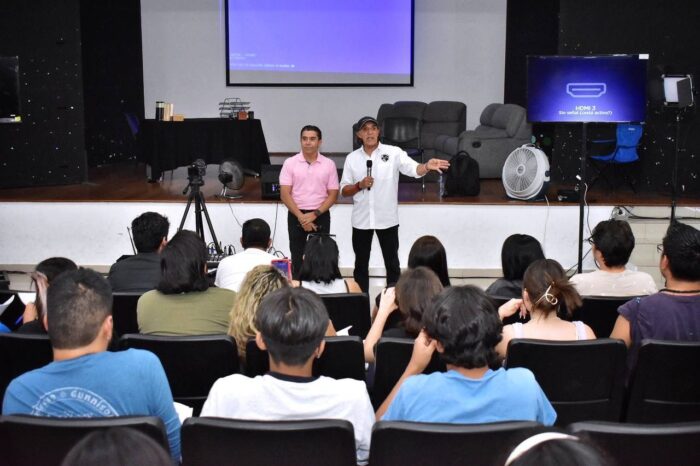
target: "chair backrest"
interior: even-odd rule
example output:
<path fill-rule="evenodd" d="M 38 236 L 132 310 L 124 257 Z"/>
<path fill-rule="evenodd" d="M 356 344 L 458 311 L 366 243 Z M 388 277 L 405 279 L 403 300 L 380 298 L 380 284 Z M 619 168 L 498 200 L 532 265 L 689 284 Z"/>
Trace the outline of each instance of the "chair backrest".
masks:
<path fill-rule="evenodd" d="M 376 466 L 423 465 L 460 466 L 471 464 L 483 466 L 503 466 L 510 452 L 507 446 L 512 445 L 534 427 L 540 426 L 538 422 L 518 421 L 465 425 L 385 421 L 378 421 L 373 428 L 370 449 L 370 465 Z"/>
<path fill-rule="evenodd" d="M 579 320 L 590 326 L 597 338 L 605 338 L 609 337 L 613 329 L 618 316 L 618 308 L 629 300 L 634 299 L 634 297 L 600 297 L 586 296 L 582 299 L 583 303 L 582 307 L 573 311 L 571 320 Z"/>
<path fill-rule="evenodd" d="M 403 149 L 421 149 L 421 129 L 422 123 L 419 119 L 407 117 L 388 117 L 382 122 L 381 135 L 382 142 L 388 144 L 397 146 Z"/>
<path fill-rule="evenodd" d="M 48 335 L 40 335 L 8 333 L 0 333 L 0 404 L 2 401 L 6 388 L 13 379 L 22 374 L 31 370 L 42 367 L 52 362 L 53 358 L 52 348 Z"/>
<path fill-rule="evenodd" d="M 184 420 L 181 432 L 182 454 L 182 466 L 218 465 L 216 464 L 255 466 L 283 465 L 288 466 L 319 466 L 323 465 L 354 466 L 356 462 L 354 431 L 351 423 L 344 420 L 265 421 L 256 421 L 198 417 Z"/>
<path fill-rule="evenodd" d="M 335 293 L 319 295 L 325 306 L 336 330 L 340 330 L 352 325 L 349 331 L 349 335 L 359 336 L 363 339 L 366 337 L 371 325 L 369 302 L 369 298 L 367 293 Z"/>
<path fill-rule="evenodd" d="M 64 458 L 75 444 L 79 442 L 84 436 L 93 431 L 119 427 L 129 427 L 148 435 L 169 451 L 167 436 L 163 422 L 160 418 L 151 416 L 133 416 L 102 418 L 57 418 L 17 415 L 0 416 L 0 438 L 3 444 L 0 464 L 15 465 L 28 465 L 59 466 Z"/>
<path fill-rule="evenodd" d="M 365 381 L 364 353 L 362 340 L 356 336 L 325 337 L 325 349 L 320 358 L 314 361 L 313 368 L 313 373 L 316 377 L 321 375 L 337 379 L 350 378 Z M 253 339 L 249 339 L 246 345 L 246 375 L 252 377 L 264 374 L 269 371 L 269 360 L 267 351 L 260 350 Z"/>
<path fill-rule="evenodd" d="M 507 137 L 514 138 L 521 138 L 526 137 L 531 131 L 530 126 L 527 122 L 525 109 L 519 105 L 513 104 L 507 104 L 493 103 L 486 106 L 480 117 L 480 124 L 484 126 L 497 128 L 505 131 Z"/>
<path fill-rule="evenodd" d="M 642 340 L 639 351 L 637 363 L 630 380 L 629 389 L 629 402 L 626 416 L 627 422 L 659 423 L 666 422 L 700 421 L 700 372 L 697 368 L 700 364 L 700 342 L 678 342 L 655 340 Z"/>
<path fill-rule="evenodd" d="M 137 333 L 139 332 L 137 318 L 137 302 L 143 293 L 125 292 L 114 292 L 112 310 L 114 326 L 114 334 L 118 337 L 122 335 Z"/>
<path fill-rule="evenodd" d="M 161 362 L 167 376 L 174 400 L 193 407 L 197 414 L 205 401 L 211 387 L 216 380 L 239 371 L 239 361 L 237 347 L 234 339 L 227 335 L 181 336 L 160 336 L 133 334 L 128 334 L 120 337 L 119 344 L 122 349 L 133 348 L 144 349 L 152 352 L 157 355 Z"/>
<path fill-rule="evenodd" d="M 571 432 L 577 434 L 583 434 L 612 458 L 617 466 L 695 465 L 700 464 L 700 422 L 657 425 L 646 425 L 622 423 L 602 422 L 577 422 L 568 427 Z"/>
<path fill-rule="evenodd" d="M 624 147 L 637 147 L 642 136 L 643 132 L 643 126 L 640 124 L 618 124 L 616 130 L 617 146 Z"/>
<path fill-rule="evenodd" d="M 379 407 L 389 394 L 403 373 L 412 355 L 414 341 L 410 339 L 398 338 L 391 338 L 383 337 L 379 341 L 376 347 L 374 384 L 372 391 L 372 401 L 375 408 Z M 431 361 L 424 371 L 424 373 L 442 372 L 446 371 L 446 367 L 437 353 L 433 354 Z"/>
<path fill-rule="evenodd" d="M 506 368 L 523 367 L 530 369 L 557 413 L 557 424 L 561 425 L 584 420 L 599 420 L 620 421 L 622 411 L 626 362 L 626 347 L 622 341 L 604 338 L 595 340 L 573 341 L 554 341 L 527 339 L 514 339 L 509 342 L 506 360 Z"/>

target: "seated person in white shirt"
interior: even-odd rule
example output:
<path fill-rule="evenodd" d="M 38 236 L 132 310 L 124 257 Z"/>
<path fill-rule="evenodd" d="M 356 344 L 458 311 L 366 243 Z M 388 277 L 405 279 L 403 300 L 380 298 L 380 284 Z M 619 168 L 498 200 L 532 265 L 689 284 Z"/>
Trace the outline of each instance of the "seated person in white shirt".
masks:
<path fill-rule="evenodd" d="M 238 292 L 247 273 L 258 265 L 270 265 L 271 261 L 279 258 L 267 252 L 272 243 L 270 236 L 270 227 L 263 219 L 255 218 L 244 222 L 242 229 L 241 243 L 245 251 L 225 258 L 219 263 L 214 284 L 220 288 L 225 288 Z"/>
<path fill-rule="evenodd" d="M 312 376 L 312 362 L 322 354 L 325 344 L 323 339 L 330 320 L 323 303 L 316 294 L 306 289 L 285 287 L 271 293 L 264 298 L 255 317 L 256 343 L 263 350 L 268 350 L 270 370 L 266 375 L 250 378 L 237 373 L 220 379 L 215 382 L 203 407 L 201 416 L 227 417 L 240 419 L 261 420 L 343 419 L 353 423 L 358 463 L 366 463 L 368 459 L 371 432 L 374 421 L 374 414 L 364 382 L 352 379 L 336 379 Z"/>
<path fill-rule="evenodd" d="M 610 296 L 619 297 L 648 295 L 656 293 L 657 289 L 653 278 L 645 272 L 636 271 L 625 269 L 635 245 L 635 238 L 628 223 L 620 220 L 607 220 L 599 223 L 594 229 L 589 240 L 595 262 L 599 270 L 588 273 L 574 275 L 570 280 L 581 296 Z"/>

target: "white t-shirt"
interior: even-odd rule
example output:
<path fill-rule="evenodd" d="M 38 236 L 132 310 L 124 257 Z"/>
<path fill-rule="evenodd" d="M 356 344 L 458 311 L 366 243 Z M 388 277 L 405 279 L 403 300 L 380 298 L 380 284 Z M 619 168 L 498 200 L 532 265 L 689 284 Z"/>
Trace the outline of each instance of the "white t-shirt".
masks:
<path fill-rule="evenodd" d="M 385 229 L 398 225 L 398 193 L 399 173 L 420 179 L 416 171 L 419 164 L 408 156 L 406 152 L 399 147 L 381 144 L 368 156 L 362 147 L 348 154 L 345 161 L 342 178 L 340 184 L 341 194 L 344 186 L 353 185 L 367 176 L 367 161 L 372 159 L 372 175 L 375 184 L 369 189 L 361 190 L 353 196 L 352 227 L 359 229 Z"/>
<path fill-rule="evenodd" d="M 241 252 L 223 259 L 218 265 L 215 281 L 215 285 L 220 288 L 226 288 L 238 292 L 247 273 L 256 266 L 261 265 L 270 265 L 271 261 L 279 258 L 258 248 L 248 248 Z"/>
<path fill-rule="evenodd" d="M 570 280 L 573 283 L 580 295 L 585 296 L 608 296 L 615 297 L 640 296 L 653 294 L 657 292 L 657 287 L 652 277 L 648 274 L 644 272 L 627 270 L 617 273 L 598 270 L 593 272 L 574 275 Z"/>
<path fill-rule="evenodd" d="M 201 416 L 225 417 L 248 420 L 294 420 L 317 419 L 337 419 L 346 420 L 352 423 L 354 430 L 358 463 L 364 463 L 368 461 L 371 432 L 375 419 L 374 413 L 364 382 L 352 379 L 333 379 L 328 377 L 308 378 L 286 376 L 279 374 L 269 374 L 250 378 L 237 373 L 217 380 L 212 387 L 201 412 Z"/>
<path fill-rule="evenodd" d="M 311 290 L 318 294 L 326 294 L 347 293 L 349 292 L 347 284 L 343 278 L 339 278 L 334 280 L 330 283 L 317 282 L 301 281 L 300 283 L 301 287 Z"/>

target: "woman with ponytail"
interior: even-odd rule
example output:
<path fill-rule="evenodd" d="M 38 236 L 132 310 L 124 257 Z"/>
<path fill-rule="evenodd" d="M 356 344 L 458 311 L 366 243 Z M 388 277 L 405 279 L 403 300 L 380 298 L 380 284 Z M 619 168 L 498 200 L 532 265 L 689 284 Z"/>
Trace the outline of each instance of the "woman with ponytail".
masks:
<path fill-rule="evenodd" d="M 497 347 L 497 351 L 501 356 L 505 357 L 509 340 L 516 338 L 526 338 L 550 340 L 583 340 L 597 338 L 589 326 L 579 321 L 571 322 L 561 319 L 558 314 L 562 312 L 569 313 L 582 305 L 581 298 L 573 285 L 569 281 L 562 267 L 557 261 L 549 259 L 542 259 L 532 263 L 524 273 L 522 299 L 512 299 L 499 308 L 499 315 L 502 319 L 520 311 L 521 315 L 530 314 L 530 321 L 525 324 L 517 323 L 503 327 L 503 338 Z"/>

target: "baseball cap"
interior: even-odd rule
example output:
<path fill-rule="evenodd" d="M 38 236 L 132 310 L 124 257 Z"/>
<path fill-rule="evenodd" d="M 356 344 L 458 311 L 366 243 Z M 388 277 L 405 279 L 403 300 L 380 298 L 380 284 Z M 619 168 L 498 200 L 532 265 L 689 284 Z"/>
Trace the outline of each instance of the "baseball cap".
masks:
<path fill-rule="evenodd" d="M 361 118 L 360 118 L 356 124 L 355 126 L 357 131 L 361 130 L 364 125 L 368 123 L 373 123 L 378 126 L 380 126 L 379 125 L 376 119 L 370 116 L 365 116 Z"/>

